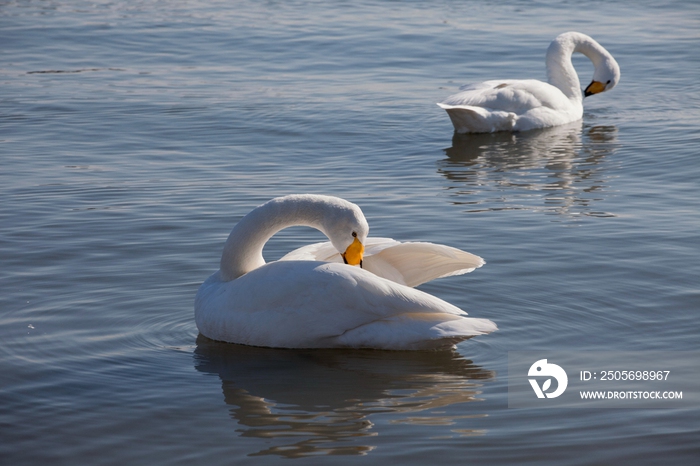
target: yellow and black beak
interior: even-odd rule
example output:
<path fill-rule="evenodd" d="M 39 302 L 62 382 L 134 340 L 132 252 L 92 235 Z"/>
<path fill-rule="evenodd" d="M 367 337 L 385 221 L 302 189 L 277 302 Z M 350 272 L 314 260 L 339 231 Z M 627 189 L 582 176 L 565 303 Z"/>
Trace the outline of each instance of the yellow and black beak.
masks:
<path fill-rule="evenodd" d="M 357 237 L 355 237 L 352 243 L 348 247 L 345 252 L 341 254 L 345 263 L 351 265 L 358 265 L 362 268 L 362 262 L 364 251 L 364 247 Z"/>
<path fill-rule="evenodd" d="M 591 95 L 599 93 L 604 91 L 607 85 L 601 82 L 597 81 L 592 81 L 587 87 L 584 91 L 584 96 L 587 97 Z"/>

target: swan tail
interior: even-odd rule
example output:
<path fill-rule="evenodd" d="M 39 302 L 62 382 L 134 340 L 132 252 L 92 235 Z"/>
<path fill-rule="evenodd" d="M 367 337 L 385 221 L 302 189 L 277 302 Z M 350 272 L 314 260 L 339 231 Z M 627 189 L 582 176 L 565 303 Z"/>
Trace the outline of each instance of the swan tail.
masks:
<path fill-rule="evenodd" d="M 490 333 L 497 330 L 497 326 L 489 319 L 471 318 L 439 313 L 406 313 L 375 321 L 347 331 L 341 335 L 334 338 L 336 344 L 343 347 L 388 349 L 397 350 L 427 350 L 449 348 L 462 341 L 476 336 Z"/>
<path fill-rule="evenodd" d="M 450 118 L 457 133 L 486 133 L 498 131 L 513 131 L 518 117 L 515 113 L 472 106 L 464 105 L 455 106 L 442 103 L 436 104 L 445 110 Z"/>

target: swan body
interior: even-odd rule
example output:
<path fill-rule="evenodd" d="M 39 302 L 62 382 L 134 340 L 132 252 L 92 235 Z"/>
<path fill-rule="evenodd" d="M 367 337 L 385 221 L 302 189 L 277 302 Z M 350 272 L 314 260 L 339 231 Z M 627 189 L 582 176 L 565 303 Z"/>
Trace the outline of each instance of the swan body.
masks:
<path fill-rule="evenodd" d="M 583 118 L 583 97 L 612 89 L 620 80 L 619 65 L 609 52 L 589 36 L 576 32 L 567 32 L 556 37 L 549 46 L 546 56 L 548 83 L 536 80 L 492 80 L 463 86 L 460 93 L 454 94 L 438 105 L 448 112 L 457 133 L 477 133 L 501 131 L 523 131 L 566 124 Z M 593 63 L 595 69 L 592 81 L 582 93 L 580 86 L 580 81 L 571 61 L 572 54 L 577 52 L 586 55 Z"/>
<path fill-rule="evenodd" d="M 225 245 L 220 268 L 201 285 L 195 299 L 195 321 L 201 334 L 211 339 L 256 346 L 291 348 L 369 348 L 407 350 L 451 347 L 457 342 L 496 330 L 495 324 L 487 319 L 468 318 L 464 311 L 440 299 L 411 287 L 438 277 L 466 273 L 484 264 L 482 258 L 454 248 L 428 243 L 403 243 L 385 238 L 367 238 L 369 227 L 358 206 L 335 197 L 312 195 L 292 195 L 274 199 L 253 210 L 234 227 Z M 262 259 L 262 247 L 273 234 L 293 224 L 315 227 L 328 236 L 330 242 L 309 245 L 291 252 L 278 261 L 267 263 Z"/>

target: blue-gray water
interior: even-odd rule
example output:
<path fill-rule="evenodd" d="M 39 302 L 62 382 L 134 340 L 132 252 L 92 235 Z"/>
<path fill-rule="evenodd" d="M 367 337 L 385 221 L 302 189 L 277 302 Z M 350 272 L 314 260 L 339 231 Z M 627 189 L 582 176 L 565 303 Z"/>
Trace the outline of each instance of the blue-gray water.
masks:
<path fill-rule="evenodd" d="M 515 350 L 589 351 L 696 350 L 700 349 L 700 256 L 698 182 L 700 178 L 700 6 L 695 2 L 440 1 L 424 2 L 94 1 L 0 1 L 0 456 L 2 464 L 268 464 L 289 456 L 307 464 L 361 464 L 393 461 L 408 464 L 687 464 L 700 458 L 700 409 L 549 410 L 507 409 L 507 352 Z M 304 192 L 338 195 L 362 206 L 374 235 L 447 244 L 483 256 L 488 264 L 472 274 L 433 281 L 419 288 L 498 324 L 500 331 L 459 344 L 455 352 L 285 351 L 217 344 L 200 338 L 193 321 L 193 299 L 199 284 L 217 268 L 222 245 L 234 223 L 255 206 L 277 195 Z M 498 78 L 545 78 L 544 53 L 553 36 L 574 29 L 596 38 L 618 59 L 623 79 L 613 91 L 586 99 L 582 123 L 530 133 L 454 137 L 449 117 L 435 105 L 467 82 Z M 279 234 L 265 247 L 268 260 L 322 237 L 317 231 L 295 227 Z M 591 64 L 576 58 L 583 82 L 590 80 Z"/>

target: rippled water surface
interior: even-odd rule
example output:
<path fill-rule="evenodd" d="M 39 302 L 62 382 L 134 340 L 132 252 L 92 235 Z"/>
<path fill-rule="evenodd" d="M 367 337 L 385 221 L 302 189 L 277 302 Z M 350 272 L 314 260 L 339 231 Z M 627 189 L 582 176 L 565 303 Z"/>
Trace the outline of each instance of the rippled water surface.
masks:
<path fill-rule="evenodd" d="M 260 464 L 294 457 L 305 463 L 357 464 L 367 462 L 475 464 L 693 464 L 700 455 L 700 409 L 544 410 L 507 408 L 508 350 L 671 351 L 700 349 L 700 277 L 698 180 L 700 176 L 700 8 L 696 2 L 510 2 L 442 1 L 429 2 L 67 1 L 0 1 L 0 375 L 0 457 L 8 464 Z M 217 268 L 222 245 L 234 223 L 257 205 L 275 196 L 300 192 L 338 195 L 361 205 L 374 235 L 447 244 L 484 256 L 488 264 L 469 275 L 440 279 L 419 288 L 498 324 L 498 332 L 461 343 L 453 352 L 303 351 L 250 348 L 212 342 L 198 335 L 193 318 L 193 298 L 200 283 Z M 544 53 L 553 36 L 574 29 L 595 37 L 619 60 L 623 79 L 613 91 L 586 99 L 582 122 L 520 134 L 454 135 L 448 116 L 434 104 L 468 82 L 504 77 L 545 79 Z M 264 251 L 269 261 L 323 236 L 298 226 L 275 235 Z M 585 82 L 593 69 L 585 58 L 574 60 Z"/>

